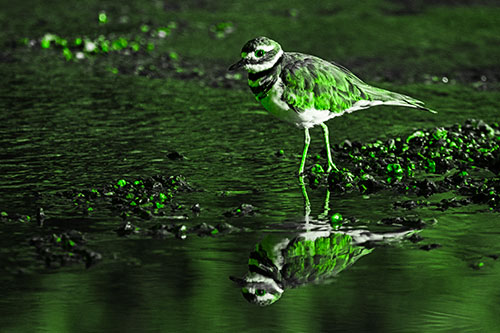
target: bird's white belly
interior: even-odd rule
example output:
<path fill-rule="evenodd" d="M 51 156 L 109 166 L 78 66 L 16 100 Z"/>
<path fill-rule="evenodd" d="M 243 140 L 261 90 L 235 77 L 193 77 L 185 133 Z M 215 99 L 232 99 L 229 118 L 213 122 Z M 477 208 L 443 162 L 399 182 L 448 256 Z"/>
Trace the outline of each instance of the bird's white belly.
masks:
<path fill-rule="evenodd" d="M 311 128 L 332 118 L 334 114 L 328 110 L 318 110 L 314 108 L 307 109 L 300 112 L 297 112 L 290 108 L 287 103 L 282 100 L 283 90 L 282 80 L 278 78 L 278 79 L 268 93 L 266 97 L 261 100 L 261 103 L 268 112 L 280 119 L 294 124 L 301 128 Z"/>

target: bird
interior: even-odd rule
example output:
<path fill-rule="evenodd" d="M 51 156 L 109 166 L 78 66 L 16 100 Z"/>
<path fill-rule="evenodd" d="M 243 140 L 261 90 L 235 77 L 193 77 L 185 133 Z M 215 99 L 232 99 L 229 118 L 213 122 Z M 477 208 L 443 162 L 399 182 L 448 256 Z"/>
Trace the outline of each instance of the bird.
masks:
<path fill-rule="evenodd" d="M 250 254 L 248 262 L 248 272 L 241 278 L 233 276 L 228 277 L 241 288 L 242 296 L 249 302 L 261 306 L 268 306 L 278 301 L 286 290 L 312 284 L 328 283 L 334 277 L 374 250 L 374 246 L 395 243 L 406 239 L 420 230 L 405 228 L 395 231 L 373 233 L 365 229 L 349 229 L 333 230 L 326 225 L 317 225 L 315 230 L 293 233 L 289 235 L 278 234 L 274 235 L 268 235 L 256 245 L 255 250 Z"/>
<path fill-rule="evenodd" d="M 267 37 L 258 37 L 246 42 L 241 51 L 241 59 L 229 67 L 229 72 L 244 68 L 248 73 L 248 84 L 255 97 L 270 114 L 304 129 L 305 133 L 304 146 L 298 174 L 299 178 L 304 175 L 305 164 L 310 141 L 309 129 L 317 125 L 322 127 L 325 141 L 328 164 L 326 172 L 339 171 L 332 158 L 329 139 L 329 131 L 325 121 L 345 114 L 379 105 L 387 105 L 409 107 L 435 113 L 437 112 L 424 106 L 423 102 L 405 95 L 372 86 L 364 82 L 344 67 L 334 62 L 324 60 L 316 56 L 295 52 L 285 52 L 279 43 Z"/>

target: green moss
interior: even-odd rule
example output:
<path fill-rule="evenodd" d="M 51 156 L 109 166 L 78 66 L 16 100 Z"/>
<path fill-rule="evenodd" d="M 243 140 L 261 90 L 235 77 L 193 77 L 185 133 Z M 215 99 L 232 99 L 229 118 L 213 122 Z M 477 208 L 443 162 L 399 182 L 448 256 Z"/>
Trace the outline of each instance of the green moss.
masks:
<path fill-rule="evenodd" d="M 108 18 L 106 13 L 104 12 L 100 12 L 98 16 L 98 20 L 100 24 L 106 24 L 108 22 Z"/>
<path fill-rule="evenodd" d="M 316 164 L 312 167 L 311 172 L 311 173 L 317 175 L 326 173 L 325 172 L 323 168 L 320 164 Z"/>
<path fill-rule="evenodd" d="M 67 61 L 68 61 L 73 59 L 73 54 L 69 48 L 64 48 L 63 50 L 63 54 Z"/>
<path fill-rule="evenodd" d="M 175 52 L 171 51 L 169 54 L 170 59 L 174 60 L 178 60 L 179 59 L 179 55 Z"/>
<path fill-rule="evenodd" d="M 399 163 L 394 163 L 396 164 L 388 164 L 387 167 L 387 173 L 390 175 L 397 177 L 403 177 L 404 173 L 403 169 Z"/>
<path fill-rule="evenodd" d="M 338 227 L 342 225 L 343 217 L 340 213 L 336 213 L 332 215 L 331 219 L 331 223 L 333 227 Z"/>

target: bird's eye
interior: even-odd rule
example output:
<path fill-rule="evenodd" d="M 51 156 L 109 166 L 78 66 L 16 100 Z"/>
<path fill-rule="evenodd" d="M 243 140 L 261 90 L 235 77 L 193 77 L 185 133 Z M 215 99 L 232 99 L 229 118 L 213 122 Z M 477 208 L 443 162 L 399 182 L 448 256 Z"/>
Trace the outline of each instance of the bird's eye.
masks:
<path fill-rule="evenodd" d="M 259 58 L 263 56 L 264 56 L 265 52 L 264 50 L 260 49 L 255 51 L 255 56 Z"/>
<path fill-rule="evenodd" d="M 259 296 L 264 296 L 266 293 L 267 292 L 263 289 L 257 289 L 255 292 L 256 295 Z"/>

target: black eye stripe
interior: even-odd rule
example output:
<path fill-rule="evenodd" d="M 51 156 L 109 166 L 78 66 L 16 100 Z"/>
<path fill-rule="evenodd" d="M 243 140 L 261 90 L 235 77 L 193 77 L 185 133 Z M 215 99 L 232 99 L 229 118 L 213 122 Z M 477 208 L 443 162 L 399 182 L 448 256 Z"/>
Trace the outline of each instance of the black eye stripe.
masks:
<path fill-rule="evenodd" d="M 274 58 L 278 52 L 276 49 L 274 49 L 267 52 L 264 51 L 264 55 L 260 57 L 255 56 L 256 59 L 249 60 L 249 63 L 252 64 L 262 63 L 264 60 L 266 61 Z M 257 51 L 254 51 L 254 55 L 255 53 Z"/>

